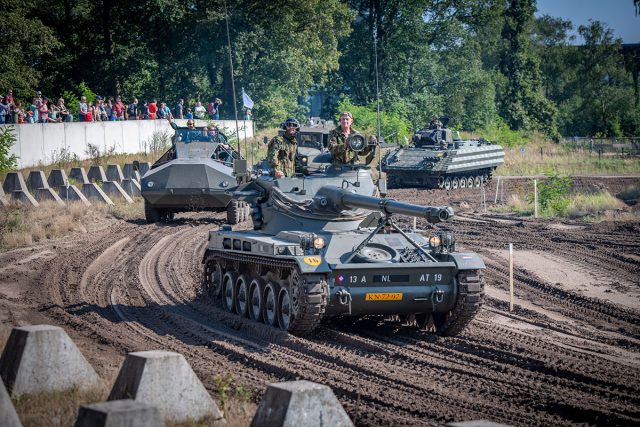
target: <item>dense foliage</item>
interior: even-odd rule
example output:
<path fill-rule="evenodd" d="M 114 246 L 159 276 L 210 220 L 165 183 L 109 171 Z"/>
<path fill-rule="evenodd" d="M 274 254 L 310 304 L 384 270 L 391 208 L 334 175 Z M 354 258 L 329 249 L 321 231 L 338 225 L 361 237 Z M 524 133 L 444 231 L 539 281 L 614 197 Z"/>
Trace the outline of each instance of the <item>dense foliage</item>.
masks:
<path fill-rule="evenodd" d="M 507 127 L 516 132 L 542 131 L 548 135 L 615 136 L 640 134 L 640 113 L 638 87 L 640 49 L 625 49 L 604 24 L 595 21 L 578 29 L 579 40 L 571 40 L 572 23 L 545 15 L 535 19 L 536 0 L 289 0 L 262 2 L 243 0 L 75 0 L 3 0 L 0 4 L 5 33 L 0 39 L 0 93 L 12 87 L 17 98 L 28 102 L 37 89 L 52 98 L 62 95 L 73 110 L 80 95 L 122 95 L 126 102 L 132 98 L 167 100 L 171 107 L 177 99 L 211 101 L 216 95 L 224 100 L 223 115 L 230 118 L 234 115 L 230 62 L 232 58 L 236 93 L 243 86 L 256 103 L 252 116 L 261 125 L 275 125 L 291 114 L 303 119 L 309 111 L 302 101 L 312 92 L 324 94 L 323 116 L 334 117 L 340 103 L 365 107 L 366 111 L 376 111 L 376 50 L 384 133 L 402 136 L 426 124 L 432 114 L 450 116 L 452 127 L 467 130 Z M 227 47 L 227 23 L 232 47 L 231 56 Z"/>

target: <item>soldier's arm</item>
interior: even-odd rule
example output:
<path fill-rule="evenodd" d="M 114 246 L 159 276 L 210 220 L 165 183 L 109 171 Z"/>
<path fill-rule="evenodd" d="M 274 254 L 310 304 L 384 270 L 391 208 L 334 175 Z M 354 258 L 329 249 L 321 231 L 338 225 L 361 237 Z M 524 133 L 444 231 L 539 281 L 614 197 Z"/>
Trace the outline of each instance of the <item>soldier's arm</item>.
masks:
<path fill-rule="evenodd" d="M 273 171 L 279 170 L 280 166 L 278 157 L 278 153 L 280 149 L 279 141 L 275 137 L 269 142 L 268 147 L 267 160 Z"/>

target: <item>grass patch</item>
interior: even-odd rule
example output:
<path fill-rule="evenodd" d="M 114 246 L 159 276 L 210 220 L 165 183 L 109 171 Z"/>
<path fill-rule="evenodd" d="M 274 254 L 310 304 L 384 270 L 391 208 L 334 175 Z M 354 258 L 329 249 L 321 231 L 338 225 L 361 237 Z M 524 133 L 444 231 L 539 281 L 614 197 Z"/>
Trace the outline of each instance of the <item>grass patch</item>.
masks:
<path fill-rule="evenodd" d="M 78 202 L 70 202 L 62 207 L 53 201 L 41 201 L 39 209 L 17 203 L 13 203 L 6 207 L 0 207 L 0 251 L 5 251 L 57 239 L 71 234 L 81 234 L 104 227 L 110 223 L 109 219 L 118 219 L 127 220 L 141 217 L 143 209 L 143 203 L 142 198 L 136 197 L 133 204 L 118 202 L 113 206 L 96 203 L 88 207 Z"/>
<path fill-rule="evenodd" d="M 548 207 L 543 209 L 539 204 L 539 216 L 545 218 L 563 218 L 578 219 L 596 222 L 604 220 L 637 220 L 637 215 L 628 208 L 623 201 L 615 197 L 605 190 L 589 194 L 583 193 L 570 194 L 561 196 L 560 209 L 558 209 L 558 203 L 552 200 Z M 492 208 L 491 211 L 497 213 L 514 213 L 519 216 L 527 216 L 532 217 L 534 213 L 533 199 L 530 192 L 525 198 L 518 194 L 512 194 L 505 204 Z"/>
<path fill-rule="evenodd" d="M 73 389 L 61 392 L 54 392 L 23 395 L 13 400 L 16 411 L 24 427 L 37 427 L 45 425 L 52 426 L 70 426 L 74 425 L 81 405 L 105 401 L 109 395 L 106 386 L 99 386 L 94 389 L 86 390 Z"/>

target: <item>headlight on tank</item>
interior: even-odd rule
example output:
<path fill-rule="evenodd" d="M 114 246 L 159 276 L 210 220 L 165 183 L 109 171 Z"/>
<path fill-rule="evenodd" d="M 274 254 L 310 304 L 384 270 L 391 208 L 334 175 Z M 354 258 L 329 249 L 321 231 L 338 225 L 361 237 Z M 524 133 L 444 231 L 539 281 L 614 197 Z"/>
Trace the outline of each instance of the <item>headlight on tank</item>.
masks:
<path fill-rule="evenodd" d="M 429 240 L 429 245 L 431 248 L 435 248 L 440 247 L 440 246 L 442 242 L 440 236 L 431 236 Z"/>
<path fill-rule="evenodd" d="M 319 236 L 315 236 L 313 240 L 313 247 L 316 249 L 321 249 L 325 247 L 325 242 L 323 238 Z"/>

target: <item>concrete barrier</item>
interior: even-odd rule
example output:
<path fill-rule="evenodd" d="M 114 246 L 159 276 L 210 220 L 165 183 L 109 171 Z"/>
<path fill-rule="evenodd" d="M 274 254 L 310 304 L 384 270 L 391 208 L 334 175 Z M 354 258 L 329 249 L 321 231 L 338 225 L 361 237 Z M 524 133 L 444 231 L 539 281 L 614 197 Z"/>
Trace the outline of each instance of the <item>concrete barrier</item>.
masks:
<path fill-rule="evenodd" d="M 63 201 L 67 202 L 71 201 L 83 203 L 86 206 L 91 206 L 91 204 L 82 192 L 74 185 L 70 185 L 68 186 L 58 187 L 58 194 Z"/>
<path fill-rule="evenodd" d="M 81 160 L 87 159 L 89 144 L 99 147 L 101 152 L 113 151 L 117 154 L 126 153 L 140 153 L 147 152 L 150 139 L 159 131 L 173 136 L 174 132 L 168 120 L 147 120 L 135 121 L 128 121 L 87 123 L 83 122 L 9 125 L 0 125 L 0 128 L 7 127 L 16 138 L 16 142 L 9 150 L 8 156 L 15 154 L 18 158 L 18 167 L 22 168 L 52 163 L 62 154 L 76 156 Z M 240 121 L 238 138 L 253 137 L 253 121 Z M 235 121 L 229 120 L 219 120 L 214 122 L 225 134 L 230 134 L 229 130 L 235 131 Z M 174 120 L 180 126 L 185 126 L 186 120 Z M 202 126 L 209 123 L 198 121 L 197 126 Z"/>
<path fill-rule="evenodd" d="M 7 427 L 22 427 L 21 423 L 16 412 L 10 397 L 4 385 L 3 381 L 0 381 L 0 425 Z"/>
<path fill-rule="evenodd" d="M 64 202 L 57 193 L 51 188 L 47 186 L 46 188 L 41 188 L 34 190 L 34 194 L 35 198 L 38 202 L 42 202 L 43 200 L 47 200 L 54 201 L 60 206 L 64 206 Z"/>
<path fill-rule="evenodd" d="M 104 181 L 102 184 L 102 189 L 105 193 L 105 194 L 109 195 L 111 199 L 117 198 L 122 199 L 127 203 L 133 203 L 133 201 L 126 191 L 122 188 L 118 182 L 114 181 Z"/>
<path fill-rule="evenodd" d="M 87 183 L 83 184 L 81 192 L 88 199 L 112 205 L 114 204 L 113 202 L 96 183 Z"/>
<path fill-rule="evenodd" d="M 94 182 L 98 181 L 102 182 L 107 181 L 106 172 L 105 174 L 104 168 L 100 165 L 91 165 L 87 175 L 90 182 Z"/>
<path fill-rule="evenodd" d="M 62 328 L 48 325 L 31 325 L 33 326 L 14 327 L 0 359 L 0 375 L 5 384 L 10 395 L 14 397 L 29 393 L 35 393 L 61 391 L 76 387 L 83 389 L 89 389 L 100 384 L 99 378 L 91 366 Z"/>
<path fill-rule="evenodd" d="M 75 180 L 80 184 L 86 184 L 90 183 L 86 172 L 84 168 L 82 167 L 74 167 L 70 170 L 69 177 L 70 178 Z"/>
<path fill-rule="evenodd" d="M 9 204 L 8 198 L 7 200 L 1 181 L 0 183 L 0 206 L 8 206 Z"/>
<path fill-rule="evenodd" d="M 47 181 L 50 187 L 55 188 L 62 187 L 66 187 L 68 184 L 68 180 L 66 172 L 62 169 L 53 169 L 49 174 Z"/>
<path fill-rule="evenodd" d="M 120 370 L 117 378 L 109 396 L 108 401 L 129 398 L 158 407 L 164 420 L 172 422 L 178 422 L 190 420 L 198 420 L 208 416 L 214 419 L 222 419 L 222 414 L 218 407 L 191 368 L 183 356 L 177 353 L 165 351 L 146 351 L 128 354 Z"/>
<path fill-rule="evenodd" d="M 106 175 L 108 180 L 116 182 L 121 183 L 124 178 L 123 172 L 119 164 L 111 164 L 107 166 Z"/>
<path fill-rule="evenodd" d="M 39 207 L 39 202 L 27 191 L 14 191 L 10 193 L 11 200 L 27 205 L 34 207 Z"/>
<path fill-rule="evenodd" d="M 160 427 L 165 425 L 162 419 L 158 408 L 141 402 L 137 402 L 129 399 L 125 399 L 84 405 L 81 406 L 76 420 L 75 427 Z"/>
<path fill-rule="evenodd" d="M 9 172 L 5 178 L 3 185 L 4 192 L 8 194 L 12 192 L 19 191 L 28 191 L 28 189 L 23 176 L 20 172 Z"/>
<path fill-rule="evenodd" d="M 31 171 L 28 176 L 26 182 L 28 190 L 35 190 L 43 188 L 48 188 L 49 186 L 44 173 L 45 172 L 37 170 L 39 171 Z"/>
<path fill-rule="evenodd" d="M 138 170 L 141 177 L 151 168 L 151 164 L 148 162 L 141 162 L 140 161 Z"/>
<path fill-rule="evenodd" d="M 134 197 L 141 196 L 141 187 L 139 182 L 134 179 L 128 178 L 126 178 L 122 181 L 121 186 L 123 189 L 129 196 Z"/>
<path fill-rule="evenodd" d="M 331 389 L 327 386 L 308 381 L 302 380 L 289 382 L 270 384 L 261 401 L 251 424 L 252 427 L 271 426 L 293 427 L 302 426 L 310 427 L 317 426 L 353 426 L 353 424 Z"/>

